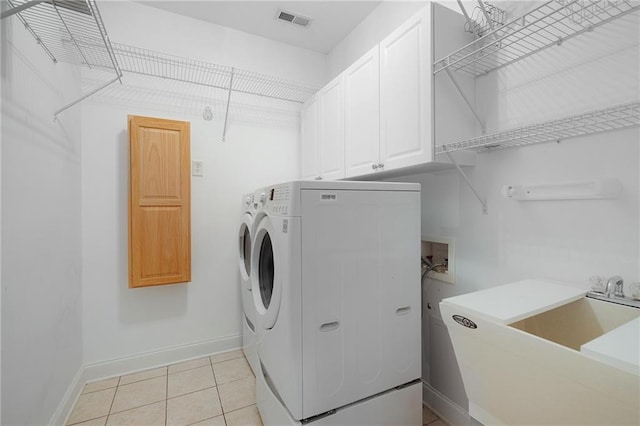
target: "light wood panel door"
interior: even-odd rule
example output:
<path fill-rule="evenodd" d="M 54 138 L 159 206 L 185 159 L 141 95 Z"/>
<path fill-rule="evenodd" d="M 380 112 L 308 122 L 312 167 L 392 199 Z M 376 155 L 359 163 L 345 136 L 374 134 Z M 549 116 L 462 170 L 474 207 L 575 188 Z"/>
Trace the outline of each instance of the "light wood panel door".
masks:
<path fill-rule="evenodd" d="M 129 214 L 129 288 L 186 282 L 191 280 L 190 194 L 190 123 L 186 122 L 136 116 L 129 116 L 130 163 Z"/>

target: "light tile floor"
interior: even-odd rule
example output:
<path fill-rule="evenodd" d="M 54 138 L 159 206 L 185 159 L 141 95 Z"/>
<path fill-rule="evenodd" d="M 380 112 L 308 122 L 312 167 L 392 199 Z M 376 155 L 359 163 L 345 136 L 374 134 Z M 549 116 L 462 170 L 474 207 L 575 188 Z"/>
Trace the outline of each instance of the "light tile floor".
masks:
<path fill-rule="evenodd" d="M 241 350 L 237 350 L 114 378 L 86 384 L 67 421 L 67 425 L 82 426 L 185 426 L 189 425 L 212 426 L 263 426 L 255 402 L 255 378 Z M 448 426 L 440 419 L 427 407 L 423 407 L 423 425 L 436 426 Z"/>
<path fill-rule="evenodd" d="M 423 405 L 423 425 L 436 426 L 448 426 L 448 425 L 445 421 L 441 419 L 427 407 Z"/>
<path fill-rule="evenodd" d="M 67 421 L 67 425 L 86 426 L 156 426 L 167 425 L 236 426 L 263 426 L 255 402 L 255 379 L 242 351 L 238 350 L 168 366 L 87 384 L 79 398 Z"/>

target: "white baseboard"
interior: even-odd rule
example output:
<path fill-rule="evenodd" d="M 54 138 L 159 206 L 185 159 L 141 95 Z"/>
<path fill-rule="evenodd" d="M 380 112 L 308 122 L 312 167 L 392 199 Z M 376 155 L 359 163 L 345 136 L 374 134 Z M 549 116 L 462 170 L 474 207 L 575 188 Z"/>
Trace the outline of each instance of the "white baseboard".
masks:
<path fill-rule="evenodd" d="M 83 388 L 86 383 L 137 372 L 209 355 L 241 348 L 242 344 L 242 335 L 238 334 L 221 338 L 183 345 L 171 347 L 110 360 L 82 365 L 60 403 L 49 424 L 54 425 L 64 425 Z"/>
<path fill-rule="evenodd" d="M 454 426 L 463 425 L 471 425 L 472 423 L 471 418 L 468 412 L 446 396 L 431 386 L 430 384 L 423 382 L 423 403 L 429 407 L 432 411 L 444 420 L 450 425 Z"/>
<path fill-rule="evenodd" d="M 74 377 L 52 417 L 48 425 L 65 425 L 71 410 L 75 404 L 84 386 L 84 382 L 82 379 L 83 367 L 81 366 Z"/>
<path fill-rule="evenodd" d="M 183 345 L 171 347 L 133 355 L 121 358 L 83 365 L 84 369 L 83 380 L 89 382 L 141 371 L 174 363 L 239 348 L 242 346 L 242 336 L 239 334 L 221 338 Z"/>

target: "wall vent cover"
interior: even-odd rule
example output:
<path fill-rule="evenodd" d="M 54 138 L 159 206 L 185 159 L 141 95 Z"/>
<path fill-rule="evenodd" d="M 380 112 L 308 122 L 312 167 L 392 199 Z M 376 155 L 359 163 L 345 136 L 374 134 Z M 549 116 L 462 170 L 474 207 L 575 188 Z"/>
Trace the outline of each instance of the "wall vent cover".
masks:
<path fill-rule="evenodd" d="M 311 18 L 305 17 L 301 15 L 287 11 L 279 10 L 277 15 L 277 19 L 285 21 L 289 23 L 308 28 L 312 20 Z"/>

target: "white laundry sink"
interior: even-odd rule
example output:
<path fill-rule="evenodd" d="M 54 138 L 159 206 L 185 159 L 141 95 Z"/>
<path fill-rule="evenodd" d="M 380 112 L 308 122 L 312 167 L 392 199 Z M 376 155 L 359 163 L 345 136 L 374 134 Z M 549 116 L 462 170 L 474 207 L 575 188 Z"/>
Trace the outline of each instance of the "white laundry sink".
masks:
<path fill-rule="evenodd" d="M 551 281 L 527 280 L 443 300 L 439 306 L 450 334 L 469 401 L 469 413 L 484 425 L 532 425 L 605 425 L 640 425 L 640 361 L 638 351 L 640 340 L 640 309 L 585 297 L 586 291 Z"/>

